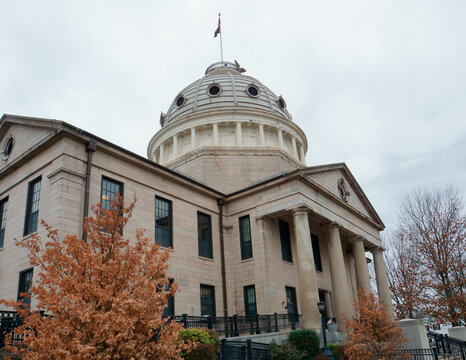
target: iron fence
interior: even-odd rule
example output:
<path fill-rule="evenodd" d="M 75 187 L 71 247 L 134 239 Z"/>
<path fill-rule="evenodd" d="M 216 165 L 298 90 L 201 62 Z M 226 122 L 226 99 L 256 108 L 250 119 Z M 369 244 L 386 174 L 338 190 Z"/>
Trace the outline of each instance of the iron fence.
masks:
<path fill-rule="evenodd" d="M 268 344 L 253 342 L 251 340 L 241 341 L 229 341 L 226 339 L 222 339 L 220 345 L 220 349 L 219 360 L 268 360 L 270 359 L 268 347 Z"/>
<path fill-rule="evenodd" d="M 427 334 L 431 347 L 435 347 L 438 351 L 439 357 L 443 359 L 454 360 L 466 360 L 466 341 L 462 341 L 458 339 L 452 338 L 447 335 L 436 333 L 432 331 L 427 331 Z"/>

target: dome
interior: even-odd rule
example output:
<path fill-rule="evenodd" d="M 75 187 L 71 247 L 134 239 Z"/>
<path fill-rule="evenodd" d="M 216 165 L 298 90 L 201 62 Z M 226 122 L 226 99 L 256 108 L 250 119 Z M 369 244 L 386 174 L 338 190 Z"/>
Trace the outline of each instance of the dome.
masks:
<path fill-rule="evenodd" d="M 246 71 L 240 67 L 238 63 L 222 62 L 211 64 L 207 69 L 205 75 L 182 90 L 174 99 L 166 114 L 162 113 L 160 120 L 160 126 L 164 126 L 189 117 L 196 117 L 212 110 L 219 111 L 262 112 L 266 112 L 273 116 L 281 117 L 291 121 L 292 118 L 287 109 L 285 100 L 282 97 L 275 94 L 268 88 L 255 78 L 241 74 Z"/>
<path fill-rule="evenodd" d="M 256 79 L 243 74 L 245 70 L 237 63 L 223 62 L 209 65 L 204 76 L 185 88 L 175 97 L 166 114 L 162 113 L 160 117 L 161 128 L 152 138 L 148 145 L 147 156 L 153 161 L 202 181 L 219 190 L 228 193 L 242 186 L 247 186 L 261 179 L 291 170 L 304 167 L 308 144 L 304 132 L 294 123 L 283 98 L 278 96 Z"/>

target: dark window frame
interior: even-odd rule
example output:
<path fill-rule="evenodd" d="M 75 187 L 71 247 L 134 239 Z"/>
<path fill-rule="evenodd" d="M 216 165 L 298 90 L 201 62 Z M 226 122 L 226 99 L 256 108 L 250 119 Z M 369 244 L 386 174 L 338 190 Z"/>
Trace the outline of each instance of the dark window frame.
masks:
<path fill-rule="evenodd" d="M 168 298 L 167 303 L 163 311 L 162 318 L 171 317 L 173 318 L 175 315 L 175 296 L 174 294 Z M 172 285 L 174 283 L 174 279 L 170 278 L 169 280 L 169 284 L 166 286 L 164 286 L 164 291 L 167 291 Z"/>
<path fill-rule="evenodd" d="M 243 288 L 244 302 L 245 316 L 252 316 L 257 314 L 257 299 L 255 290 L 255 286 L 253 283 L 252 285 L 244 286 Z M 251 290 L 251 288 L 253 292 L 254 302 L 249 302 L 250 297 L 249 296 L 249 290 Z M 251 308 L 253 304 L 253 309 L 251 309 Z"/>
<path fill-rule="evenodd" d="M 199 211 L 197 212 L 198 246 L 198 256 L 205 258 L 213 259 L 213 252 L 212 229 L 212 220 L 211 215 L 206 214 Z M 201 230 L 200 226 L 201 224 L 199 219 L 203 217 L 207 218 L 208 232 L 208 239 L 201 238 Z M 208 253 L 204 253 L 204 246 L 208 247 Z"/>
<path fill-rule="evenodd" d="M 321 257 L 320 247 L 319 240 L 319 236 L 315 234 L 311 233 L 311 240 L 313 252 L 313 257 L 315 266 L 315 270 L 321 272 L 323 271 Z"/>
<path fill-rule="evenodd" d="M 102 175 L 101 181 L 101 185 L 100 202 L 104 210 L 108 210 L 109 209 L 104 202 L 103 198 L 104 192 L 104 181 L 106 181 L 120 186 L 121 193 L 117 192 L 113 194 L 119 194 L 123 200 L 124 198 L 124 183 L 104 175 Z M 108 205 L 110 205 L 112 200 L 116 198 L 114 197 L 110 199 L 106 199 L 105 201 L 108 201 Z"/>
<path fill-rule="evenodd" d="M 32 180 L 28 183 L 28 189 L 26 206 L 24 227 L 23 232 L 23 236 L 26 236 L 37 231 L 39 215 L 40 205 L 40 195 L 42 187 L 42 175 Z M 39 184 L 38 191 L 34 191 L 35 184 Z M 32 211 L 36 203 L 37 205 L 37 210 Z M 34 197 L 37 193 L 37 200 L 34 199 Z"/>
<path fill-rule="evenodd" d="M 23 297 L 19 295 L 22 293 L 26 293 L 30 294 L 30 287 L 32 286 L 33 282 L 33 276 L 34 276 L 33 272 L 34 268 L 32 267 L 27 269 L 20 271 L 19 275 L 18 284 L 17 301 L 23 299 L 23 302 L 27 305 L 25 306 L 30 307 L 31 299 L 32 298 L 23 298 Z M 31 275 L 31 277 L 29 285 L 27 291 L 23 291 L 22 285 L 25 283 L 24 279 L 29 272 Z"/>
<path fill-rule="evenodd" d="M 201 316 L 216 316 L 216 305 L 215 290 L 215 286 L 204 284 L 200 284 L 200 304 Z M 203 300 L 201 299 L 211 299 L 212 301 L 212 311 L 209 313 L 203 313 Z M 202 297 L 202 288 L 208 289 L 211 290 L 212 297 L 208 298 Z M 205 304 L 204 302 L 204 305 L 209 306 Z"/>
<path fill-rule="evenodd" d="M 9 202 L 9 198 L 7 195 L 6 197 L 0 200 L 0 248 L 3 248 L 4 243 L 7 215 Z"/>
<path fill-rule="evenodd" d="M 248 259 L 253 258 L 252 238 L 251 231 L 250 215 L 246 215 L 239 218 L 240 245 L 241 249 L 241 260 L 245 260 Z M 245 230 L 247 230 L 247 231 L 249 235 L 249 240 L 247 243 L 245 240 Z M 246 219 L 247 221 L 247 229 L 246 229 L 245 229 Z"/>
<path fill-rule="evenodd" d="M 160 245 L 164 247 L 168 247 L 173 248 L 173 205 L 172 201 L 162 197 L 155 195 L 155 242 Z M 166 227 L 157 224 L 157 201 L 165 202 L 168 206 L 168 226 Z M 165 245 L 158 241 L 157 233 L 157 229 L 159 229 L 165 231 L 165 230 L 169 232 L 169 242 L 168 246 Z"/>
<path fill-rule="evenodd" d="M 298 310 L 298 306 L 296 294 L 296 288 L 294 287 L 289 286 L 285 286 L 285 297 L 286 295 L 287 310 L 288 316 L 291 320 L 291 316 L 295 316 L 295 321 L 298 321 L 298 314 L 299 314 Z M 291 297 L 292 299 L 289 298 Z M 294 305 L 293 303 L 294 300 Z"/>
<path fill-rule="evenodd" d="M 291 233 L 289 223 L 280 219 L 279 220 L 279 230 L 280 240 L 281 246 L 282 260 L 291 263 L 293 263 L 293 258 L 291 242 Z M 286 225 L 286 230 L 285 228 Z"/>

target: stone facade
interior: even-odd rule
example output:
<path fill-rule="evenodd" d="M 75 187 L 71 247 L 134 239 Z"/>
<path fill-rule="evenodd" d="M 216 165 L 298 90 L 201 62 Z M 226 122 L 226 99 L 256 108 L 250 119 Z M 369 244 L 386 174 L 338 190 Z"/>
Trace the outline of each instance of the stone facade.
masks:
<path fill-rule="evenodd" d="M 244 287 L 254 285 L 256 311 L 261 314 L 284 313 L 287 301 L 285 288 L 294 289 L 297 299 L 297 311 L 302 314 L 305 327 L 320 328 L 320 317 L 316 304 L 320 298 L 325 299 L 328 315 L 337 319 L 340 331 L 344 329 L 342 318 L 353 315 L 352 304 L 359 286 L 370 287 L 365 252 L 374 250 L 379 294 L 389 303 L 379 232 L 385 227 L 345 164 L 305 167 L 306 136 L 292 121 L 284 102 L 254 78 L 244 76 L 230 64 L 228 70 L 216 67 L 204 77 L 179 93 L 185 96 L 183 109 L 176 109 L 177 96 L 167 113 L 161 116 L 162 128 L 148 145 L 148 160 L 64 122 L 7 115 L 2 116 L 0 124 L 0 148 L 2 152 L 11 136 L 15 142 L 10 154 L 4 153 L 0 165 L 0 201 L 8 199 L 8 209 L 3 223 L 4 239 L 0 252 L 0 298 L 17 298 L 20 271 L 30 268 L 25 251 L 16 247 L 13 240 L 25 238 L 24 227 L 29 185 L 32 180 L 41 178 L 39 217 L 63 233 L 75 233 L 81 236 L 86 194 L 86 168 L 89 163 L 89 205 L 101 202 L 102 178 L 108 178 L 122 183 L 125 200 L 138 199 L 125 233 L 129 236 L 138 228 L 144 228 L 148 237 L 155 239 L 155 196 L 171 201 L 173 245 L 171 252 L 169 274 L 181 289 L 175 296 L 175 313 L 201 315 L 200 284 L 214 286 L 216 316 L 245 314 Z M 211 216 L 212 258 L 198 256 L 198 212 Z M 249 218 L 252 256 L 242 260 L 242 219 Z M 285 261 L 283 236 L 279 223 L 288 223 L 291 253 Z M 209 85 L 221 85 L 221 93 L 208 100 Z M 257 98 L 246 95 L 250 84 L 257 86 L 259 93 Z M 321 268 L 314 262 L 318 243 Z M 44 230 L 39 226 L 36 233 L 44 237 Z M 222 238 L 225 261 L 222 265 Z"/>

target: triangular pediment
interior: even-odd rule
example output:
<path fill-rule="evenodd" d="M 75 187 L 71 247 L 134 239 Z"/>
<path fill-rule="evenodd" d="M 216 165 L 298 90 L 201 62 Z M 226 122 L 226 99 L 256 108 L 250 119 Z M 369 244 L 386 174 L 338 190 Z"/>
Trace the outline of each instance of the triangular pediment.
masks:
<path fill-rule="evenodd" d="M 62 125 L 61 121 L 23 117 L 4 114 L 0 120 L 0 171 L 10 166 L 28 154 L 35 151 L 40 145 L 53 136 Z"/>
<path fill-rule="evenodd" d="M 369 218 L 374 222 L 384 229 L 384 224 L 378 215 L 354 177 L 348 168 L 344 163 L 333 164 L 310 167 L 302 170 L 302 175 L 310 180 L 322 190 L 325 194 L 341 204 L 343 206 L 348 206 L 365 217 Z"/>

